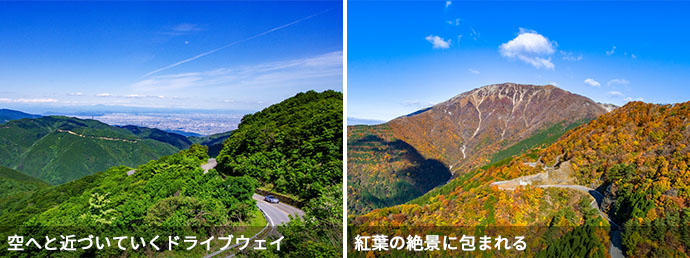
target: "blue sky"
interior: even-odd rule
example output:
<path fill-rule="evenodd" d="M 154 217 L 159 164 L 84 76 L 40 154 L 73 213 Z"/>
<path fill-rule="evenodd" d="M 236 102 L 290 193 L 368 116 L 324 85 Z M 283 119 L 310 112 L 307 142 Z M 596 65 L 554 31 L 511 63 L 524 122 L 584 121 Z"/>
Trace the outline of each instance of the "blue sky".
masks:
<path fill-rule="evenodd" d="M 83 2 L 60 3 L 52 2 L 4 2 L 0 3 L 0 107 L 45 111 L 100 105 L 134 107 L 223 110 L 258 110 L 302 91 L 331 89 L 342 91 L 342 25 L 342 2 L 330 1 L 271 2 L 267 1 L 247 2 L 104 2 L 93 3 Z"/>
<path fill-rule="evenodd" d="M 526 2 L 504 1 L 500 2 L 424 1 L 349 1 L 348 6 L 348 116 L 367 119 L 388 120 L 446 100 L 460 93 L 485 85 L 506 82 L 544 85 L 552 84 L 569 91 L 589 97 L 596 101 L 621 105 L 631 100 L 641 100 L 654 103 L 673 103 L 690 101 L 690 49 L 688 45 L 690 38 L 690 2 L 629 2 L 613 1 L 600 3 L 592 2 L 560 2 L 540 1 Z"/>

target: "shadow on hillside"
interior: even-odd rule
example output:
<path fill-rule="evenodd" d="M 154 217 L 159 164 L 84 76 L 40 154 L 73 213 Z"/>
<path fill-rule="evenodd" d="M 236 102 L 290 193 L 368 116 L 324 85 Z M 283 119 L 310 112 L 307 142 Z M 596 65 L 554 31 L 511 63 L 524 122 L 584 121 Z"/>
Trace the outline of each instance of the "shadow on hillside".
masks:
<path fill-rule="evenodd" d="M 364 149 L 363 146 L 386 146 L 386 154 L 391 154 L 390 163 L 397 162 L 403 162 L 410 165 L 401 170 L 395 171 L 386 171 L 393 174 L 397 181 L 394 185 L 380 185 L 378 178 L 373 177 L 369 180 L 376 180 L 375 187 L 368 189 L 360 189 L 363 200 L 372 204 L 377 208 L 386 207 L 404 203 L 420 196 L 439 185 L 445 184 L 451 177 L 451 172 L 444 164 L 435 159 L 427 159 L 420 154 L 413 146 L 401 140 L 387 141 L 376 135 L 368 135 L 364 137 L 349 143 L 350 148 L 357 149 L 357 148 Z"/>

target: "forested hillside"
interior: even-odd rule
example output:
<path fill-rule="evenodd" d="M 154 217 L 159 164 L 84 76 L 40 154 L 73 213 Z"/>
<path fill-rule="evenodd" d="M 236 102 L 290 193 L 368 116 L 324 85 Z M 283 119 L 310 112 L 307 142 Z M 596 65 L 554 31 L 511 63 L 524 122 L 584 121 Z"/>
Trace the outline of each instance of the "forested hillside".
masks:
<path fill-rule="evenodd" d="M 545 161 L 570 160 L 575 172 L 574 176 L 578 184 L 597 188 L 606 195 L 609 200 L 604 207 L 618 224 L 624 225 L 623 242 L 627 255 L 633 257 L 669 257 L 688 253 L 690 246 L 690 172 L 688 165 L 690 161 L 690 102 L 674 104 L 658 105 L 639 102 L 631 102 L 616 111 L 601 117 L 584 127 L 574 131 L 544 151 L 542 155 Z"/>
<path fill-rule="evenodd" d="M 165 142 L 138 136 L 126 129 L 115 127 L 93 120 L 87 120 L 65 117 L 48 117 L 10 121 L 0 126 L 0 156 L 4 157 L 0 161 L 0 165 L 9 167 L 52 184 L 61 184 L 117 165 L 135 166 L 163 156 L 174 153 L 179 149 Z"/>
<path fill-rule="evenodd" d="M 62 185 L 40 190 L 31 195 L 24 196 L 12 203 L 2 203 L 0 221 L 4 229 L 10 228 L 10 231 L 28 234 L 62 234 L 64 230 L 76 228 L 95 233 L 126 233 L 139 236 L 152 237 L 156 230 L 164 229 L 168 232 L 186 232 L 194 234 L 209 234 L 211 231 L 184 231 L 189 229 L 200 230 L 213 226 L 216 230 L 228 230 L 232 226 L 246 226 L 256 217 L 263 218 L 256 208 L 252 195 L 256 186 L 256 180 L 249 177 L 221 177 L 214 169 L 205 174 L 199 166 L 208 159 L 206 146 L 194 145 L 187 150 L 139 166 L 131 176 L 126 173 L 131 168 L 120 166 Z M 123 252 L 116 248 L 100 250 L 93 248 L 86 251 L 81 250 L 69 254 L 73 256 L 145 256 L 144 253 L 131 250 Z M 38 253 L 21 252 L 28 257 L 39 255 L 40 249 Z M 265 222 L 254 226 L 263 226 Z"/>
<path fill-rule="evenodd" d="M 603 106 L 585 97 L 548 85 L 542 86 L 505 83 L 481 87 L 458 95 L 446 101 L 408 115 L 399 117 L 381 125 L 348 127 L 348 152 L 354 155 L 348 155 L 348 181 L 355 183 L 348 186 L 348 210 L 353 213 L 365 213 L 373 209 L 403 203 L 420 196 L 429 190 L 447 182 L 448 174 L 457 177 L 492 162 L 509 157 L 536 146 L 554 141 L 564 132 L 607 112 Z"/>
<path fill-rule="evenodd" d="M 342 182 L 342 157 L 343 97 L 342 93 L 330 90 L 320 93 L 312 91 L 301 93 L 253 114 L 245 115 L 238 127 L 225 142 L 218 158 L 218 170 L 224 174 L 234 176 L 246 175 L 258 179 L 261 184 L 273 191 L 290 195 L 306 200 L 315 198 L 328 188 Z"/>
<path fill-rule="evenodd" d="M 0 166 L 0 201 L 12 195 L 19 194 L 25 192 L 30 192 L 38 190 L 49 186 L 48 184 L 38 179 L 25 175 L 18 171 L 5 167 Z"/>
<path fill-rule="evenodd" d="M 572 130 L 548 147 L 531 149 L 520 155 L 475 170 L 448 183 L 407 204 L 376 210 L 363 216 L 354 216 L 349 219 L 356 232 L 364 232 L 371 226 L 389 227 L 419 225 L 452 226 L 477 226 L 484 225 L 553 227 L 553 225 L 575 226 L 558 238 L 551 234 L 535 234 L 534 246 L 541 248 L 533 254 L 549 256 L 579 256 L 597 254 L 602 248 L 609 249 L 608 237 L 599 230 L 609 231 L 608 224 L 595 209 L 599 209 L 617 225 L 621 225 L 623 252 L 630 257 L 672 257 L 686 254 L 690 244 L 690 209 L 689 172 L 690 152 L 687 147 L 690 140 L 690 102 L 670 105 L 660 105 L 632 102 Z M 596 204 L 585 192 L 559 188 L 540 188 L 538 185 L 578 185 L 595 189 L 605 198 Z M 531 175 L 543 175 L 539 179 L 529 180 L 525 177 L 526 185 L 518 186 L 513 190 L 500 187 L 491 183 Z"/>
<path fill-rule="evenodd" d="M 187 138 L 192 142 L 210 147 L 208 152 L 209 156 L 214 157 L 218 156 L 223 146 L 223 142 L 232 134 L 232 130 L 227 132 L 219 133 L 207 136 L 191 136 Z"/>
<path fill-rule="evenodd" d="M 391 128 L 386 124 L 372 126 L 348 126 L 348 171 L 352 171 L 348 175 L 348 210 L 353 211 L 365 212 L 381 207 L 391 206 L 408 201 L 422 195 L 436 186 L 446 183 L 450 179 L 451 174 L 447 167 L 439 161 L 426 159 L 411 146 L 403 141 L 392 136 Z"/>

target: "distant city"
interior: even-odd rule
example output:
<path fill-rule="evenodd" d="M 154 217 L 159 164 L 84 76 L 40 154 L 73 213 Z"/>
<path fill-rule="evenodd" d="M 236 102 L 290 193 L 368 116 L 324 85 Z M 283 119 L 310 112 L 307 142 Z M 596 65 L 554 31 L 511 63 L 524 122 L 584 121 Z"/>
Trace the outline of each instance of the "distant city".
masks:
<path fill-rule="evenodd" d="M 86 115 L 71 115 L 82 119 L 94 119 L 108 124 L 121 126 L 126 125 L 132 125 L 152 128 L 156 128 L 189 136 L 209 135 L 228 131 L 236 129 L 244 114 L 235 113 L 231 114 L 213 113 L 107 113 L 109 114 Z"/>

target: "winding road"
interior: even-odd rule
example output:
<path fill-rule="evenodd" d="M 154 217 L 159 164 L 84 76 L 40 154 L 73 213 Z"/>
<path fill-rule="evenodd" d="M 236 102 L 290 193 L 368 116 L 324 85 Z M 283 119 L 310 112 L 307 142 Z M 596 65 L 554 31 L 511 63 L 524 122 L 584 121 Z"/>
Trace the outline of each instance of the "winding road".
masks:
<path fill-rule="evenodd" d="M 278 225 L 286 223 L 290 221 L 289 215 L 302 217 L 305 213 L 301 210 L 295 207 L 282 203 L 269 203 L 264 200 L 264 196 L 255 193 L 253 196 L 257 206 L 264 216 L 268 224 L 258 233 L 249 239 L 249 242 L 260 236 L 266 229 L 271 231 L 267 234 L 263 234 L 264 237 L 273 234 L 280 234 L 276 229 Z M 201 168 L 204 169 L 204 173 L 207 173 L 211 169 L 215 168 L 217 164 L 216 159 L 210 158 L 207 163 L 201 165 Z M 236 244 L 226 249 L 217 251 L 203 257 L 206 258 L 215 257 L 225 252 L 230 251 L 240 244 Z M 225 256 L 229 258 L 235 256 L 235 253 Z"/>
<path fill-rule="evenodd" d="M 532 186 L 543 188 L 563 188 L 572 189 L 588 193 L 595 200 L 590 204 L 599 211 L 600 216 L 607 220 L 610 225 L 610 231 L 609 235 L 611 240 L 610 247 L 610 254 L 612 258 L 623 258 L 625 257 L 622 251 L 622 241 L 620 227 L 607 216 L 600 208 L 600 206 L 604 198 L 603 194 L 600 193 L 594 189 L 579 185 L 554 185 L 548 184 L 546 185 L 534 185 Z M 529 182 L 527 181 L 535 176 L 531 175 L 510 180 L 493 182 L 491 185 L 496 185 L 503 190 L 514 190 L 514 187 L 502 187 L 502 185 L 514 185 L 515 182 Z"/>

